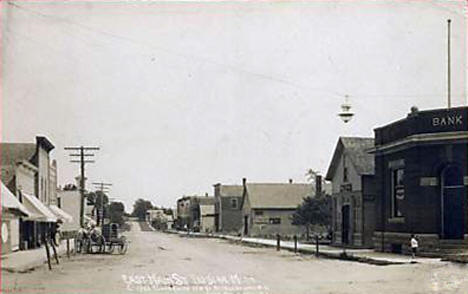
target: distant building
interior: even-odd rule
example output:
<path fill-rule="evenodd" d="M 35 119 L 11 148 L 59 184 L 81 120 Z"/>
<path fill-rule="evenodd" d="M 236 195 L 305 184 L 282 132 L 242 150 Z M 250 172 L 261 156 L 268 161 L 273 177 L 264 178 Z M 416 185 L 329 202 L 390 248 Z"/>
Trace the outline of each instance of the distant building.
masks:
<path fill-rule="evenodd" d="M 339 137 L 325 180 L 332 181 L 332 226 L 333 234 L 332 243 L 336 245 L 346 245 L 354 247 L 373 247 L 373 236 L 375 225 L 375 192 L 374 169 L 374 158 L 373 154 L 368 153 L 374 145 L 374 138 L 349 137 Z"/>
<path fill-rule="evenodd" d="M 451 248 L 466 247 L 468 243 L 468 208 L 467 204 L 468 166 L 468 106 L 448 109 L 438 109 L 422 111 L 413 108 L 406 118 L 375 129 L 375 147 L 373 151 L 375 158 L 375 171 L 377 195 L 377 216 L 374 248 L 380 250 L 399 252 L 407 252 L 411 234 L 417 234 L 421 251 L 445 250 Z"/>
<path fill-rule="evenodd" d="M 299 205 L 302 204 L 304 198 L 315 195 L 313 185 L 300 183 L 301 184 L 292 183 L 292 180 L 288 183 L 248 183 L 243 178 L 243 196 L 241 205 L 243 216 L 243 227 L 242 234 L 252 236 L 272 236 L 278 234 L 285 236 L 300 235 L 304 233 L 303 227 L 292 224 L 292 216 Z"/>
<path fill-rule="evenodd" d="M 217 232 L 232 233 L 239 233 L 242 228 L 242 214 L 241 205 L 243 190 L 243 185 L 226 185 L 219 183 L 214 185 L 215 209 L 215 229 Z"/>
<path fill-rule="evenodd" d="M 194 226 L 197 227 L 200 232 L 210 233 L 215 231 L 215 197 L 204 196 L 206 197 L 192 197 L 192 214 L 194 222 Z"/>
<path fill-rule="evenodd" d="M 146 211 L 146 220 L 149 224 L 150 223 L 155 220 L 160 219 L 162 219 L 164 216 L 164 210 L 162 209 L 150 209 Z"/>
<path fill-rule="evenodd" d="M 185 229 L 191 227 L 192 222 L 191 217 L 191 206 L 190 197 L 185 196 L 177 200 L 177 224 L 176 226 L 180 229 Z"/>
<path fill-rule="evenodd" d="M 215 201 L 214 197 L 210 197 L 207 195 L 203 196 L 185 196 L 177 200 L 177 225 L 179 229 L 186 229 L 198 231 L 202 230 L 205 232 L 213 232 L 215 229 L 215 210 L 214 205 Z"/>
<path fill-rule="evenodd" d="M 71 185 L 58 190 L 57 195 L 57 200 L 59 208 L 60 208 L 67 213 L 72 217 L 72 222 L 65 222 L 62 226 L 62 231 L 77 231 L 80 227 L 80 202 L 81 196 L 79 191 L 77 187 L 73 185 Z"/>

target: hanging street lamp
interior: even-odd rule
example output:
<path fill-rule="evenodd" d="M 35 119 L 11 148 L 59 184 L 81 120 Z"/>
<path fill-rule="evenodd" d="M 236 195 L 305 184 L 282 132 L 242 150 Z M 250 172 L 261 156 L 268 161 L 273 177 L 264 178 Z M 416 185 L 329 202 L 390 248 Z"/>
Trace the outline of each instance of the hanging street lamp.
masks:
<path fill-rule="evenodd" d="M 349 95 L 345 95 L 345 102 L 341 105 L 341 109 L 342 111 L 337 115 L 344 121 L 342 122 L 347 123 L 353 118 L 354 114 L 351 110 L 351 105 L 348 100 L 349 100 Z"/>

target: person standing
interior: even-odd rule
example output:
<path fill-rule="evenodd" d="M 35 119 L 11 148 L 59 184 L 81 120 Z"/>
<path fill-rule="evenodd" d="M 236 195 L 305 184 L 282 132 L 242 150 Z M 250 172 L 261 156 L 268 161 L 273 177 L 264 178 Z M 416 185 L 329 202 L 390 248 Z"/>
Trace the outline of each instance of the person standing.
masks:
<path fill-rule="evenodd" d="M 410 242 L 412 253 L 412 258 L 413 260 L 416 256 L 416 255 L 418 248 L 419 245 L 417 240 L 414 234 L 413 235 L 412 233 Z"/>

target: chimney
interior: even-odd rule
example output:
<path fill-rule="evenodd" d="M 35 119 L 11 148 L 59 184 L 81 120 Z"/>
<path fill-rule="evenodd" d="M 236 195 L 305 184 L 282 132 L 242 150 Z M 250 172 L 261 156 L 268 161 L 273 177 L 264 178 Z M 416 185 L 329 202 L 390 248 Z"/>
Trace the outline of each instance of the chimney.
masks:
<path fill-rule="evenodd" d="M 316 175 L 315 180 L 315 195 L 318 196 L 322 194 L 322 176 L 320 175 Z"/>
<path fill-rule="evenodd" d="M 243 177 L 242 182 L 243 187 L 247 186 L 246 185 L 246 182 L 247 180 L 248 179 L 244 178 Z"/>
<path fill-rule="evenodd" d="M 293 183 L 293 179 L 289 179 L 289 184 L 292 184 Z"/>

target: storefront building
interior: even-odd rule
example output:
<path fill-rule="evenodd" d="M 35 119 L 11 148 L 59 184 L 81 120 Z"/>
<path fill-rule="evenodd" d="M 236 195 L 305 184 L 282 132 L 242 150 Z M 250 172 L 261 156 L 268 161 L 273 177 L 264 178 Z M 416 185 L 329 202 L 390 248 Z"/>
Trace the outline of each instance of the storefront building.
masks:
<path fill-rule="evenodd" d="M 414 107 L 406 118 L 382 127 L 375 129 L 375 147 L 373 151 L 375 158 L 376 200 L 376 229 L 374 235 L 374 248 L 378 250 L 398 252 L 407 252 L 411 233 L 418 237 L 421 251 L 439 251 L 445 248 L 464 247 L 468 242 L 467 191 L 468 178 L 467 168 L 468 144 L 468 107 L 457 108 L 419 111 Z"/>
<path fill-rule="evenodd" d="M 3 183 L 1 183 L 0 197 L 1 195 L 1 210 L 2 208 L 1 217 L 1 253 L 2 255 L 10 253 L 19 249 L 20 243 L 19 226 L 21 218 L 30 216 L 31 212 L 23 205 Z"/>

